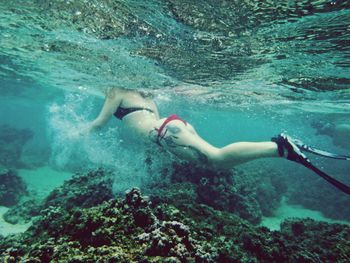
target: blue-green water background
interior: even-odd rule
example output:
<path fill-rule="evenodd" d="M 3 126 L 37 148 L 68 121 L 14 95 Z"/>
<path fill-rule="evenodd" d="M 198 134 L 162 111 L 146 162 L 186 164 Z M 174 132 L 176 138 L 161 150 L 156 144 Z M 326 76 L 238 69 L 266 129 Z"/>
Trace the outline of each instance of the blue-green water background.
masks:
<path fill-rule="evenodd" d="M 328 136 L 318 135 L 310 123 L 318 121 L 349 123 L 350 109 L 350 62 L 350 5 L 348 1 L 270 1 L 265 3 L 253 1 L 174 1 L 169 0 L 135 1 L 2 1 L 0 3 L 0 124 L 7 124 L 17 128 L 30 128 L 36 134 L 24 147 L 22 158 L 29 167 L 50 166 L 56 169 L 74 171 L 106 166 L 123 170 L 129 185 L 139 184 L 139 178 L 145 178 L 144 156 L 137 143 L 123 128 L 121 122 L 113 119 L 101 133 L 77 139 L 70 135 L 97 115 L 103 102 L 100 89 L 111 86 L 152 90 L 162 116 L 176 113 L 191 123 L 201 136 L 218 147 L 236 141 L 265 141 L 283 130 L 308 144 L 339 153 L 348 154 L 350 150 L 334 146 Z M 260 160 L 242 167 L 265 170 L 268 175 L 272 170 L 281 172 L 281 180 L 286 180 L 292 190 L 303 185 L 300 195 L 305 194 L 304 189 L 321 186 L 319 196 L 331 195 L 334 201 L 341 195 L 340 210 L 350 205 L 350 201 L 335 189 L 304 168 L 282 160 Z M 312 160 L 320 167 L 349 184 L 349 163 L 316 158 Z M 158 164 L 168 165 L 167 155 Z"/>

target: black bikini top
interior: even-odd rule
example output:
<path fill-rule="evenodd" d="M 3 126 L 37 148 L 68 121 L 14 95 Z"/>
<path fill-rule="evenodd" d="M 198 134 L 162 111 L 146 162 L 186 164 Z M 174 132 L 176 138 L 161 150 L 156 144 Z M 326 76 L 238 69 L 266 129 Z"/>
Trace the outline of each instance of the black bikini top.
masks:
<path fill-rule="evenodd" d="M 144 110 L 148 111 L 152 113 L 154 113 L 154 111 L 148 108 L 138 107 L 132 107 L 128 108 L 118 107 L 114 114 L 115 117 L 121 120 L 127 115 L 131 113 L 136 111 L 140 111 Z"/>

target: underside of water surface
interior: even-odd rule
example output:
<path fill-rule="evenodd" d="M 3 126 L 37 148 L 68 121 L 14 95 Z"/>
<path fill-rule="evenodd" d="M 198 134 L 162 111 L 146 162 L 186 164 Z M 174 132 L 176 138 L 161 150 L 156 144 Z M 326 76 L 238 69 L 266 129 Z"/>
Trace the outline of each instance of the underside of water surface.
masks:
<path fill-rule="evenodd" d="M 111 86 L 152 92 L 162 117 L 176 113 L 194 126 L 199 135 L 217 147 L 240 141 L 267 141 L 282 131 L 308 145 L 336 154 L 350 156 L 350 2 L 343 0 L 268 1 L 208 0 L 193 1 L 185 0 L 50 0 L 0 0 L 0 166 L 1 170 L 0 199 L 7 222 L 0 221 L 0 235 L 23 232 L 42 208 L 41 204 L 67 180 L 72 180 L 73 173 L 88 173 L 99 168 L 115 172 L 109 188 L 113 196 L 136 186 L 156 200 L 187 209 L 186 202 L 237 215 L 255 225 L 264 224 L 275 231 L 286 217 L 311 217 L 317 220 L 342 223 L 345 230 L 350 221 L 350 197 L 302 166 L 279 158 L 258 160 L 236 167 L 224 175 L 196 169 L 181 162 L 155 144 L 151 147 L 143 145 L 116 119 L 110 120 L 106 127 L 94 134 L 78 138 L 72 135 L 97 116 L 103 104 L 104 91 Z M 350 185 L 349 161 L 331 159 L 307 153 L 312 163 L 344 184 Z M 14 206 L 18 211 L 34 198 L 39 205 L 23 218 L 11 210 Z M 13 179 L 17 186 L 9 191 Z"/>

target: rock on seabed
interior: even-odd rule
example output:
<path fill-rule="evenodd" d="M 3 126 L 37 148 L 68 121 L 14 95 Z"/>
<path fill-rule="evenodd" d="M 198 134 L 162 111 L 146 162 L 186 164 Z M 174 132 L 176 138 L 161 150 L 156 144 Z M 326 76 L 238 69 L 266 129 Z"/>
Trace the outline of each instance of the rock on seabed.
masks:
<path fill-rule="evenodd" d="M 215 210 L 203 204 L 189 203 L 187 207 L 177 209 L 175 205 L 160 203 L 155 205 L 142 195 L 139 189 L 135 188 L 126 192 L 124 199 L 112 199 L 96 206 L 87 208 L 73 208 L 68 210 L 61 206 L 50 206 L 43 211 L 40 217 L 26 233 L 1 239 L 0 244 L 0 254 L 4 262 L 345 262 L 350 260 L 350 228 L 344 225 L 323 223 L 317 222 L 310 219 L 304 220 L 292 220 L 282 223 L 282 230 L 272 232 L 265 228 L 255 227 L 248 222 L 232 214 Z"/>

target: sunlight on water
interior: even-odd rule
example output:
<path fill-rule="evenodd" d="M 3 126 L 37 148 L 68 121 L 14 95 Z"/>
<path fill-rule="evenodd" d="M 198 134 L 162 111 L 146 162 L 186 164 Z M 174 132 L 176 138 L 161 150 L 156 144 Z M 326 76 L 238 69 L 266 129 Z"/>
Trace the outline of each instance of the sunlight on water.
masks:
<path fill-rule="evenodd" d="M 41 1 L 21 4 L 22 12 L 10 8 L 16 3 L 8 2 L 1 7 L 4 15 L 1 19 L 3 35 L 1 39 L 2 51 L 0 55 L 4 62 L 0 74 L 5 77 L 12 73 L 18 79 L 32 79 L 44 85 L 46 89 L 57 87 L 67 90 L 76 91 L 82 86 L 89 93 L 97 94 L 101 88 L 112 85 L 133 88 L 165 88 L 180 83 L 194 83 L 206 93 L 209 84 L 218 93 L 228 96 L 223 102 L 229 103 L 230 97 L 237 96 L 244 100 L 239 89 L 242 81 L 252 81 L 251 89 L 255 92 L 261 92 L 261 87 L 252 84 L 256 82 L 266 83 L 270 95 L 280 97 L 279 90 L 283 90 L 282 96 L 293 97 L 300 102 L 299 94 L 309 90 L 314 91 L 307 103 L 311 106 L 319 90 L 342 90 L 347 88 L 349 68 L 347 64 L 349 50 L 346 44 L 348 33 L 346 22 L 349 18 L 349 11 L 344 4 L 329 6 L 327 1 L 318 1 L 291 3 L 276 11 L 277 3 L 259 3 L 258 5 L 248 2 L 236 9 L 236 17 L 226 16 L 231 8 L 235 9 L 236 3 L 216 10 L 224 18 L 220 23 L 209 11 L 213 4 L 209 2 L 183 10 L 189 3 L 179 3 L 173 2 L 168 6 L 160 1 L 152 0 L 146 4 L 135 1 L 97 2 L 67 2 L 53 1 L 50 5 Z M 95 22 L 93 17 L 89 17 L 92 9 L 105 18 Z M 254 10 L 249 19 L 244 18 L 244 11 Z M 198 19 L 187 20 L 189 13 Z M 212 22 L 206 32 L 203 25 Z M 117 14 L 113 5 L 119 6 Z M 336 12 L 324 12 L 328 10 L 340 10 Z M 178 23 L 176 19 L 183 19 L 183 23 Z M 330 105 L 335 100 L 330 96 Z M 255 25 L 264 21 L 259 28 Z M 272 23 L 273 19 L 277 19 L 277 23 Z M 223 88 L 223 84 L 231 88 Z M 288 16 L 293 17 L 288 22 Z"/>

